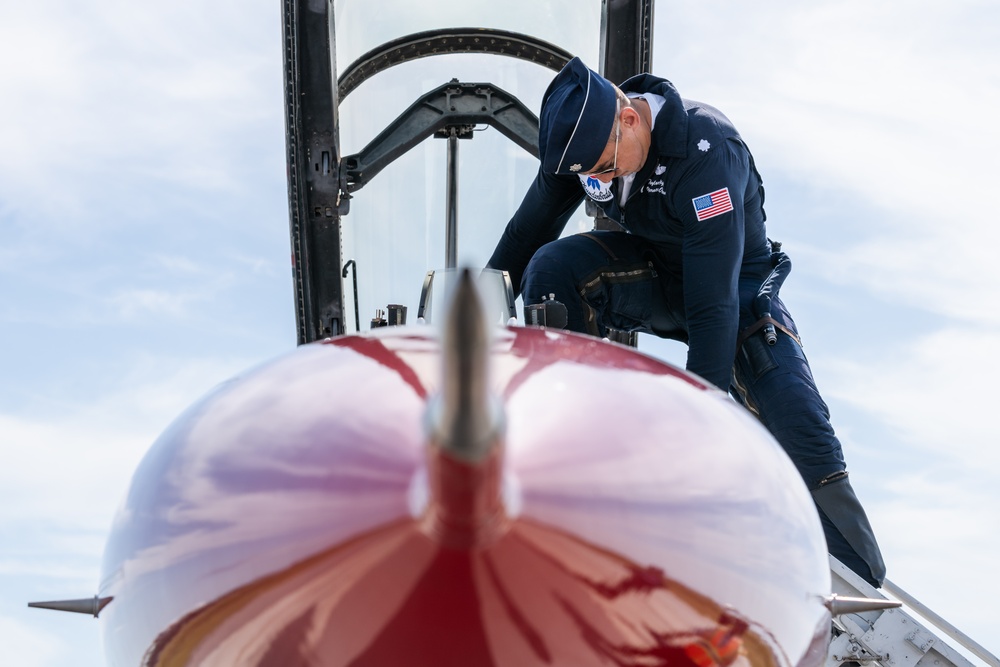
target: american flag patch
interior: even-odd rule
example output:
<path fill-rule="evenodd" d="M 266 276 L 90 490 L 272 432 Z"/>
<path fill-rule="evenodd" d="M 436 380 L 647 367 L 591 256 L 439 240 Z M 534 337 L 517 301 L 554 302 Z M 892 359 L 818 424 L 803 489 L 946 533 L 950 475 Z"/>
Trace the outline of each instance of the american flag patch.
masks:
<path fill-rule="evenodd" d="M 714 217 L 733 210 L 733 206 L 729 194 L 728 187 L 697 197 L 692 200 L 698 221 L 701 221 Z"/>

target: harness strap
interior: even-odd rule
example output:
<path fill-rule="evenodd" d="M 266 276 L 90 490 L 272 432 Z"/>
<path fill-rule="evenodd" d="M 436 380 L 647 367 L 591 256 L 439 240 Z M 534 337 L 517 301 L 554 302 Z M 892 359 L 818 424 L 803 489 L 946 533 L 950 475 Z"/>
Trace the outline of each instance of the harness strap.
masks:
<path fill-rule="evenodd" d="M 617 261 L 618 258 L 612 250 L 602 241 L 597 237 L 589 233 L 584 232 L 580 234 L 592 240 L 602 247 L 605 252 L 609 255 L 611 259 Z"/>
<path fill-rule="evenodd" d="M 786 334 L 798 343 L 801 348 L 802 345 L 801 340 L 795 333 L 785 326 L 771 317 L 767 316 L 758 320 L 742 331 L 739 335 L 736 348 L 738 351 L 749 337 L 762 329 L 769 323 Z"/>

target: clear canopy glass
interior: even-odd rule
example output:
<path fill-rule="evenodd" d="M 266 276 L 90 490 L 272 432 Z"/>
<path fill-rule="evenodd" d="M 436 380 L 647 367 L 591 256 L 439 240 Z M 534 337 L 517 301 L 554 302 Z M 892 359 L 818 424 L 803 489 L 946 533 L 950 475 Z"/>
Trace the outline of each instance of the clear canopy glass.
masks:
<path fill-rule="evenodd" d="M 342 218 L 343 261 L 355 260 L 360 328 L 365 330 L 375 311 L 391 304 L 407 305 L 411 319 L 416 311 L 426 271 L 446 267 L 447 140 L 428 138 L 384 169 L 354 194 L 349 214 Z M 590 67 L 598 68 L 601 0 L 511 0 L 507 2 L 444 1 L 430 4 L 399 0 L 336 0 L 335 13 L 337 72 L 342 75 L 358 57 L 389 41 L 418 32 L 453 27 L 502 29 L 543 40 L 581 57 Z M 536 115 L 543 92 L 556 72 L 538 64 L 501 55 L 447 53 L 397 64 L 363 82 L 340 102 L 341 155 L 357 154 L 419 97 L 452 80 L 492 84 L 516 97 Z M 458 266 L 484 267 L 504 228 L 538 170 L 538 160 L 491 127 L 484 126 L 469 140 L 458 140 L 457 252 Z M 344 285 L 347 332 L 355 331 L 353 276 L 348 275 Z M 566 233 L 590 229 L 593 224 L 580 208 Z"/>

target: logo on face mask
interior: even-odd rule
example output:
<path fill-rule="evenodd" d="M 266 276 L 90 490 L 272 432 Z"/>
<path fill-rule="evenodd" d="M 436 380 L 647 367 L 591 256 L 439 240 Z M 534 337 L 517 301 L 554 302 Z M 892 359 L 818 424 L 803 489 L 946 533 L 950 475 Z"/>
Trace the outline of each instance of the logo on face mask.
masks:
<path fill-rule="evenodd" d="M 580 180 L 588 196 L 595 201 L 601 203 L 612 200 L 613 194 L 611 191 L 611 182 L 603 182 L 599 179 L 593 176 L 583 175 L 579 175 Z"/>

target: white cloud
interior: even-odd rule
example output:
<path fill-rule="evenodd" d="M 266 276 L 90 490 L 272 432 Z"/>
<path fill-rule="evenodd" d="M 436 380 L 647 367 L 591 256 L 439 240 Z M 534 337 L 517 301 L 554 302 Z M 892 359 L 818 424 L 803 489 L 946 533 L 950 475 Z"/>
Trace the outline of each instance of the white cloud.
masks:
<path fill-rule="evenodd" d="M 998 331 L 955 326 L 900 341 L 885 358 L 861 361 L 824 359 L 818 366 L 828 400 L 851 406 L 867 419 L 857 420 L 841 431 L 859 494 L 863 498 L 883 549 L 891 579 L 977 641 L 997 652 L 993 622 L 981 615 L 981 609 L 1000 594 L 1000 581 L 991 562 L 1000 547 L 1000 507 L 996 502 L 995 471 L 1000 464 L 1000 454 L 995 446 L 1000 432 L 995 415 L 995 401 L 990 386 L 1000 369 L 1000 361 L 987 352 L 1000 344 Z"/>
<path fill-rule="evenodd" d="M 261 32 L 260 7 L 249 13 L 245 3 L 178 2 L 158 7 L 106 0 L 81 6 L 63 2 L 13 7 L 9 2 L 0 11 L 0 58 L 19 65 L 0 71 L 0 88 L 5 102 L 0 111 L 0 143 L 6 148 L 0 156 L 0 202 L 61 231 L 73 230 L 75 224 L 120 224 L 124 216 L 156 204 L 158 186 L 179 183 L 196 190 L 221 190 L 236 194 L 247 188 L 240 178 L 245 145 L 259 139 L 239 135 L 248 127 L 280 127 L 281 107 L 280 24 L 276 5 L 272 10 L 273 31 Z M 119 215 L 96 219 L 90 214 L 97 204 L 119 203 Z M 261 81 L 272 81 L 273 91 L 261 85 Z"/>
<path fill-rule="evenodd" d="M 1000 651 L 993 615 L 982 613 L 1000 593 L 1000 582 L 995 575 L 995 555 L 1000 547 L 1000 535 L 992 527 L 998 525 L 1000 517 L 991 500 L 995 483 L 989 474 L 979 469 L 957 474 L 953 466 L 945 469 L 930 468 L 916 474 L 886 476 L 891 499 L 868 505 L 887 563 L 889 578 L 928 607 L 995 654 Z M 946 643 L 956 647 L 955 642 L 941 635 Z"/>
<path fill-rule="evenodd" d="M 176 318 L 182 317 L 186 314 L 188 305 L 192 300 L 202 300 L 206 297 L 200 293 L 192 293 L 182 294 L 171 291 L 148 289 L 130 289 L 122 291 L 111 297 L 111 302 L 122 318 L 129 319 L 154 314 Z"/>
<path fill-rule="evenodd" d="M 947 229 L 942 229 L 939 237 L 932 233 L 908 235 L 877 233 L 852 245 L 831 250 L 816 247 L 804 249 L 813 264 L 811 270 L 818 271 L 832 284 L 858 286 L 885 301 L 964 321 L 975 328 L 1000 329 L 1000 309 L 994 305 L 1000 302 L 1000 266 L 993 257 L 1000 240 L 994 243 L 989 234 L 957 231 L 955 236 L 949 236 Z M 950 222 L 941 225 L 951 228 Z"/>
<path fill-rule="evenodd" d="M 103 549 L 103 539 L 93 551 L 94 544 L 87 542 L 87 553 L 66 549 L 61 550 L 49 549 L 47 557 L 39 552 L 28 554 L 23 559 L 6 557 L 0 561 L 0 576 L 31 577 L 60 580 L 68 582 L 67 589 L 74 585 L 79 590 L 96 590 L 96 571 L 93 566 L 96 561 L 95 554 L 100 554 Z M 103 530 L 99 536 L 104 536 Z M 78 545 L 72 545 L 78 550 Z"/>
<path fill-rule="evenodd" d="M 998 462 L 992 384 L 1000 369 L 994 351 L 1000 343 L 1000 265 L 993 256 L 1000 245 L 1000 217 L 990 197 L 998 177 L 1000 86 L 995 34 L 999 9 L 984 0 L 937 3 L 869 2 L 757 3 L 744 11 L 720 0 L 659 6 L 654 72 L 675 81 L 682 95 L 716 105 L 730 116 L 752 148 L 767 188 L 770 231 L 786 241 L 797 267 L 790 282 L 811 315 L 806 339 L 844 340 L 844 317 L 859 317 L 861 338 L 843 342 L 850 358 L 837 358 L 838 347 L 811 346 L 807 349 L 825 396 L 835 405 L 834 423 L 844 440 L 855 481 L 882 542 L 892 579 L 996 652 L 995 629 L 980 611 L 1000 594 L 1000 583 L 989 560 L 1000 546 L 994 526 L 1000 525 L 993 474 Z M 913 322 L 888 322 L 889 314 L 866 315 L 884 308 Z M 844 303 L 822 303 L 832 294 Z"/>
<path fill-rule="evenodd" d="M 670 29 L 681 33 L 669 45 L 661 65 L 678 71 L 680 93 L 718 105 L 732 117 L 755 152 L 766 182 L 775 169 L 783 170 L 784 176 L 813 190 L 813 199 L 832 192 L 848 192 L 866 223 L 854 238 L 830 234 L 836 245 L 827 250 L 828 265 L 840 281 L 895 299 L 905 299 L 932 312 L 997 323 L 997 314 L 983 305 L 997 302 L 1000 266 L 991 256 L 1000 243 L 1000 215 L 990 195 L 1000 174 L 995 157 L 1000 151 L 1000 128 L 992 119 L 1000 109 L 1000 74 L 988 64 L 995 60 L 995 48 L 986 26 L 996 24 L 998 11 L 987 2 L 921 3 L 918 10 L 911 3 L 850 1 L 791 5 L 774 1 L 737 14 L 716 3 L 715 12 L 672 5 L 665 10 L 678 15 Z M 795 192 L 768 192 L 772 201 L 794 197 Z M 725 34 L 725 49 L 705 35 Z M 795 230 L 796 220 L 774 222 Z"/>
<path fill-rule="evenodd" d="M 824 365 L 823 374 L 828 394 L 875 416 L 896 431 L 906 442 L 929 451 L 939 451 L 944 447 L 956 458 L 965 461 L 976 460 L 978 465 L 990 469 L 1000 466 L 1000 453 L 995 446 L 1000 429 L 993 417 L 996 396 L 988 388 L 1000 373 L 1000 362 L 995 355 L 983 353 L 1000 345 L 1000 332 L 947 327 L 932 334 L 901 342 L 901 348 L 891 360 L 860 363 L 843 361 Z"/>
<path fill-rule="evenodd" d="M 0 637 L 4 637 L 4 659 L 7 664 L 25 666 L 46 664 L 64 648 L 61 638 L 55 635 L 38 631 L 35 627 L 14 619 L 0 616 Z"/>
<path fill-rule="evenodd" d="M 84 398 L 74 393 L 68 406 L 57 394 L 35 398 L 30 415 L 0 414 L 0 430 L 4 435 L 0 451 L 4 464 L 0 469 L 0 525 L 35 521 L 53 524 L 61 531 L 105 531 L 138 461 L 162 430 L 194 400 L 247 366 L 247 360 L 207 360 L 145 357 L 131 359 L 128 371 L 111 381 L 111 388 L 104 393 Z"/>

